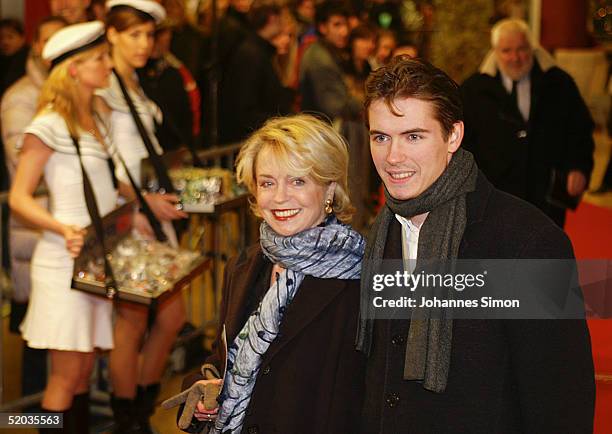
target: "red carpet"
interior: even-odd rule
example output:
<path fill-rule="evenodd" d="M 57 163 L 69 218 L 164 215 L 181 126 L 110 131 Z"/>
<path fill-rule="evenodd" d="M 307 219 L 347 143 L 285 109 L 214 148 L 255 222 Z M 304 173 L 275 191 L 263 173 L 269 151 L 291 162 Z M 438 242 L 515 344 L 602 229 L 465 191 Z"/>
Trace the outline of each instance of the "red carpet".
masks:
<path fill-rule="evenodd" d="M 612 209 L 600 207 L 582 202 L 576 212 L 568 212 L 565 229 L 573 244 L 577 259 L 612 258 Z M 591 335 L 595 368 L 597 379 L 597 389 L 595 419 L 595 434 L 608 434 L 612 432 L 612 320 L 590 320 L 588 323 Z"/>
<path fill-rule="evenodd" d="M 612 258 L 612 209 L 597 206 L 582 202 L 575 212 L 568 212 L 566 220 L 565 229 L 571 240 L 573 245 L 576 257 L 582 259 Z"/>

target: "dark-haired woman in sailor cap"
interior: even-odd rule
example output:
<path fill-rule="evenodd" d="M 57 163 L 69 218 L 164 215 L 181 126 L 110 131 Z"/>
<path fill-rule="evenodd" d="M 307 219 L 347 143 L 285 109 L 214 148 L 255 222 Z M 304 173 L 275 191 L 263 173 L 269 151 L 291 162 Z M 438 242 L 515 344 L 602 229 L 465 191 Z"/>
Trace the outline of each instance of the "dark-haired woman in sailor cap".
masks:
<path fill-rule="evenodd" d="M 118 302 L 114 331 L 115 347 L 110 356 L 110 370 L 113 392 L 111 403 L 115 419 L 117 432 L 125 433 L 134 428 L 144 433 L 152 432 L 148 418 L 153 414 L 161 377 L 170 351 L 186 317 L 184 302 L 181 293 L 176 293 L 158 304 L 153 324 L 147 332 L 149 312 L 148 307 Z M 115 72 L 111 77 L 110 86 L 99 93 L 104 99 L 112 111 L 113 141 L 126 163 L 132 177 L 139 184 L 141 159 L 149 157 L 149 152 L 129 107 L 128 101 L 121 88 L 122 83 L 150 141 L 153 151 L 160 155 L 162 150 L 154 135 L 155 121 L 161 123 L 161 113 L 158 107 L 146 97 L 139 83 L 135 70 L 145 65 L 153 49 L 155 25 L 165 18 L 165 11 L 161 5 L 151 0 L 111 0 L 106 3 L 107 7 L 106 25 Z M 153 211 L 161 221 L 169 240 L 177 242 L 170 220 L 188 217 L 176 208 L 177 197 L 172 194 L 148 193 L 145 198 Z M 118 179 L 127 180 L 127 174 L 121 166 L 118 171 Z"/>
<path fill-rule="evenodd" d="M 41 231 L 42 236 L 35 249 L 31 265 L 31 296 L 26 316 L 21 326 L 22 334 L 29 347 L 49 349 L 51 368 L 42 403 L 45 412 L 64 412 L 64 433 L 88 433 L 88 387 L 96 348 L 107 350 L 113 347 L 112 324 L 112 302 L 71 289 L 74 260 L 83 246 L 84 229 L 91 221 L 86 204 L 81 167 L 72 137 L 76 138 L 80 145 L 83 165 L 91 181 L 100 214 L 105 215 L 116 207 L 117 197 L 109 162 L 112 150 L 104 118 L 95 108 L 98 102 L 93 91 L 108 85 L 112 67 L 108 45 L 105 41 L 103 23 L 98 21 L 70 26 L 55 33 L 44 47 L 43 58 L 52 62 L 52 69 L 42 88 L 38 114 L 25 131 L 19 162 L 9 199 L 12 210 Z M 43 208 L 32 196 L 43 176 L 50 195 L 50 210 Z M 40 432 L 61 432 L 47 427 Z"/>

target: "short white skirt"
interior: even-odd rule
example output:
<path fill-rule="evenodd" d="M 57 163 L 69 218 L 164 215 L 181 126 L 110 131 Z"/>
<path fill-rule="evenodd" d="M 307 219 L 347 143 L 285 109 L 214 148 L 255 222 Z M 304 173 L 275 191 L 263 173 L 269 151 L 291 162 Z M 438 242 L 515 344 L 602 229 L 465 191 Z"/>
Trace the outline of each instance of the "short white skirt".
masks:
<path fill-rule="evenodd" d="M 104 298 L 87 294 L 83 292 L 71 289 L 72 267 L 50 267 L 32 264 L 31 271 L 31 281 L 32 287 L 29 304 L 25 318 L 21 326 L 22 335 L 29 347 L 40 349 L 51 349 L 68 351 L 91 352 L 96 348 L 105 350 L 113 348 L 112 302 Z"/>

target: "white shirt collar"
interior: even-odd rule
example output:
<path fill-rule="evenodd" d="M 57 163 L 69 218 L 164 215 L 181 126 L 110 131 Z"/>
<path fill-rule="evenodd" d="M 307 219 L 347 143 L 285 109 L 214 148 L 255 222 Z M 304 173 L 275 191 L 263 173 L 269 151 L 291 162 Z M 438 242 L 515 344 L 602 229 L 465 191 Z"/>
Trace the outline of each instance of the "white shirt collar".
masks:
<path fill-rule="evenodd" d="M 395 214 L 396 219 L 398 220 L 403 227 L 407 228 L 410 232 L 418 234 L 422 225 L 418 226 L 412 222 L 412 220 L 406 218 L 398 214 Z"/>
<path fill-rule="evenodd" d="M 512 89 L 512 85 L 513 81 L 510 77 L 505 74 L 500 70 L 500 73 L 502 80 L 503 85 L 509 94 L 510 93 Z M 519 88 L 525 85 L 530 82 L 530 78 L 529 74 L 527 74 L 517 81 L 517 87 Z"/>
<path fill-rule="evenodd" d="M 522 116 L 525 121 L 529 120 L 531 97 L 531 83 L 529 74 L 527 74 L 517 82 L 517 104 Z M 509 95 L 512 90 L 513 80 L 502 72 L 500 71 L 503 86 Z"/>

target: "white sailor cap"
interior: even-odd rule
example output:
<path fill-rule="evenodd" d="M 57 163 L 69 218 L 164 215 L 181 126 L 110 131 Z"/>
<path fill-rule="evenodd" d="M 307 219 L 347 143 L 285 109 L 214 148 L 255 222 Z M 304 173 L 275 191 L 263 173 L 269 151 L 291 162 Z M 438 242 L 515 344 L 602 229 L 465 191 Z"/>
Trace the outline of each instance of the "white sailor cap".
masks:
<path fill-rule="evenodd" d="M 51 36 L 43 48 L 42 58 L 51 62 L 52 68 L 68 58 L 78 53 L 82 52 L 102 43 L 105 41 L 105 27 L 103 21 L 92 21 L 68 26 L 61 29 Z"/>
<path fill-rule="evenodd" d="M 155 1 L 151 0 L 108 0 L 106 3 L 106 8 L 109 10 L 114 7 L 119 6 L 126 6 L 131 7 L 137 10 L 145 13 L 151 16 L 154 20 L 157 25 L 166 18 L 166 12 L 163 6 Z"/>

